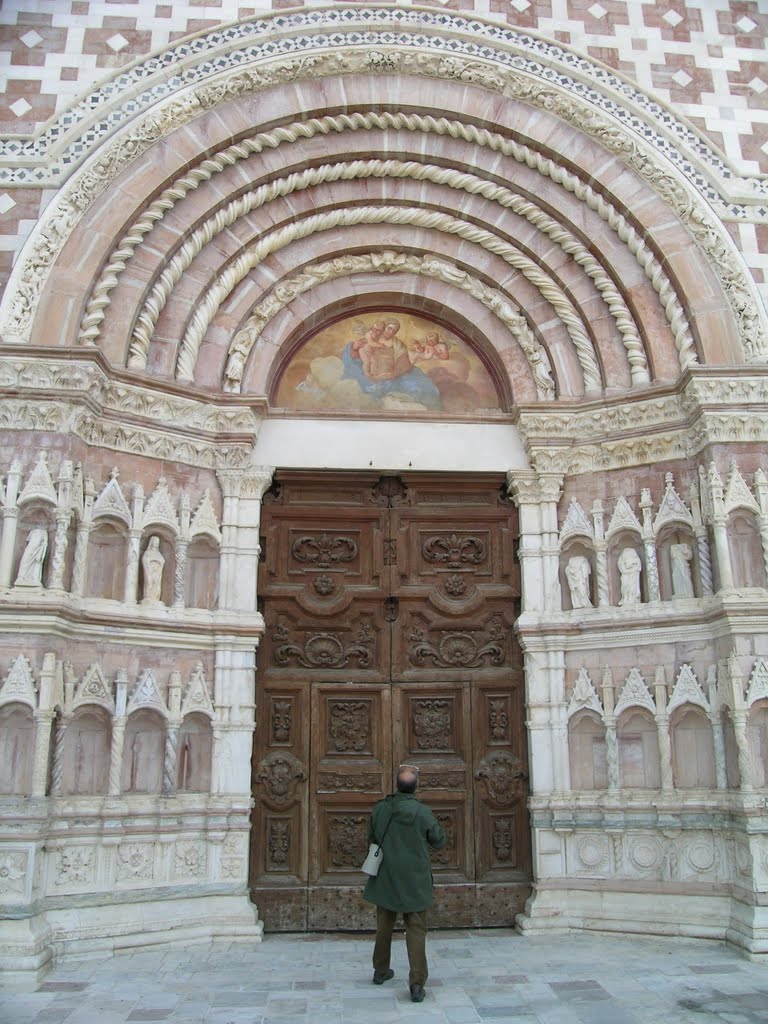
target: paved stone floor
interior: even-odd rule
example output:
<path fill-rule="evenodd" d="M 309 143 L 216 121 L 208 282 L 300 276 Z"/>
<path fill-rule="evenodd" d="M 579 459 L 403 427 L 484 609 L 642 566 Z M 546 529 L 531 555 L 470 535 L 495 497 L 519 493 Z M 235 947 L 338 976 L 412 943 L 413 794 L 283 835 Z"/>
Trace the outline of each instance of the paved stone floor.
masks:
<path fill-rule="evenodd" d="M 532 1024 L 676 1024 L 680 1022 L 764 1024 L 768 1021 L 768 964 L 751 962 L 721 943 L 675 939 L 618 937 L 583 934 L 523 937 L 509 931 L 431 932 L 428 943 L 430 974 L 425 1002 L 411 1004 L 407 988 L 407 958 L 401 934 L 393 946 L 394 979 L 379 987 L 371 985 L 371 936 L 267 936 L 261 944 L 216 943 L 172 952 L 143 952 L 59 964 L 33 992 L 0 992 L 1 1024 L 128 1024 L 132 1022 L 166 1022 L 179 1024 L 382 1024 L 419 1021 L 423 1024 L 469 1024 L 473 1022 Z"/>

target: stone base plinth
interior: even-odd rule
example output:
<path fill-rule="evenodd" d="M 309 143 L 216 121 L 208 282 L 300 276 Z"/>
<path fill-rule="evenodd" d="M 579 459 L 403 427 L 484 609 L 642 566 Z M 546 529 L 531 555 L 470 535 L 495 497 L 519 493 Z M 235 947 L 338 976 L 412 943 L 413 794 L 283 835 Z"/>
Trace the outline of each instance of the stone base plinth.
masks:
<path fill-rule="evenodd" d="M 166 899 L 159 898 L 150 902 L 105 904 L 46 911 L 25 921 L 0 921 L 0 970 L 5 987 L 24 987 L 38 982 L 55 961 L 134 950 L 183 948 L 221 938 L 254 942 L 261 942 L 263 927 L 256 908 L 245 895 L 214 895 Z"/>

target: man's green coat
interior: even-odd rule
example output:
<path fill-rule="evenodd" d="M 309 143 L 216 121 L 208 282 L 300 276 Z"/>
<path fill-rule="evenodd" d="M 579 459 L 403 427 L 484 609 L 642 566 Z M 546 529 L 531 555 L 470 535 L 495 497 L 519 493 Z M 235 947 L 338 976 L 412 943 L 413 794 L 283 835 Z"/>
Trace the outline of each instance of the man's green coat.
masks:
<path fill-rule="evenodd" d="M 430 809 L 411 794 L 397 792 L 380 801 L 374 806 L 369 825 L 369 843 L 382 841 L 383 859 L 377 876 L 369 878 L 363 895 L 366 900 L 388 910 L 408 913 L 424 911 L 433 903 L 432 878 L 429 849 L 441 849 L 445 844 L 445 832 Z M 391 815 L 392 820 L 387 831 Z"/>

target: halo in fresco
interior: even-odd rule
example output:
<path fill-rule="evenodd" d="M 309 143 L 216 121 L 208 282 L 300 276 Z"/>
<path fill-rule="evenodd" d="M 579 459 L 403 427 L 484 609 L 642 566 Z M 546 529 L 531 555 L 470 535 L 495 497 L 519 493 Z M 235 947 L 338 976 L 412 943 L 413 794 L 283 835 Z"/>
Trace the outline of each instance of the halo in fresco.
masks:
<path fill-rule="evenodd" d="M 393 412 L 432 412 L 463 415 L 499 411 L 499 399 L 492 379 L 481 361 L 471 348 L 457 336 L 426 319 L 396 310 L 350 316 L 320 331 L 295 353 L 282 374 L 273 403 L 288 410 Z"/>

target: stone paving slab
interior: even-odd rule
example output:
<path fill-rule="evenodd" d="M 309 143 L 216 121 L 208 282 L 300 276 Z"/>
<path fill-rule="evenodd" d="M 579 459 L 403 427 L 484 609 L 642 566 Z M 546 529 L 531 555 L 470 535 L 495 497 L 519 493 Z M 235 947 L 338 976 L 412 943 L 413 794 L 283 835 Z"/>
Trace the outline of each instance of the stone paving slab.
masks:
<path fill-rule="evenodd" d="M 720 942 L 580 934 L 524 937 L 507 930 L 432 932 L 428 944 L 430 975 L 425 1002 L 411 1004 L 407 987 L 407 955 L 401 933 L 393 945 L 394 980 L 378 987 L 371 984 L 372 935 L 267 935 L 261 944 L 221 942 L 170 951 L 123 953 L 110 958 L 62 962 L 31 992 L 0 991 L 1 1024 L 416 1024 L 718 1024 L 768 1024 L 768 962 L 751 962 Z"/>

